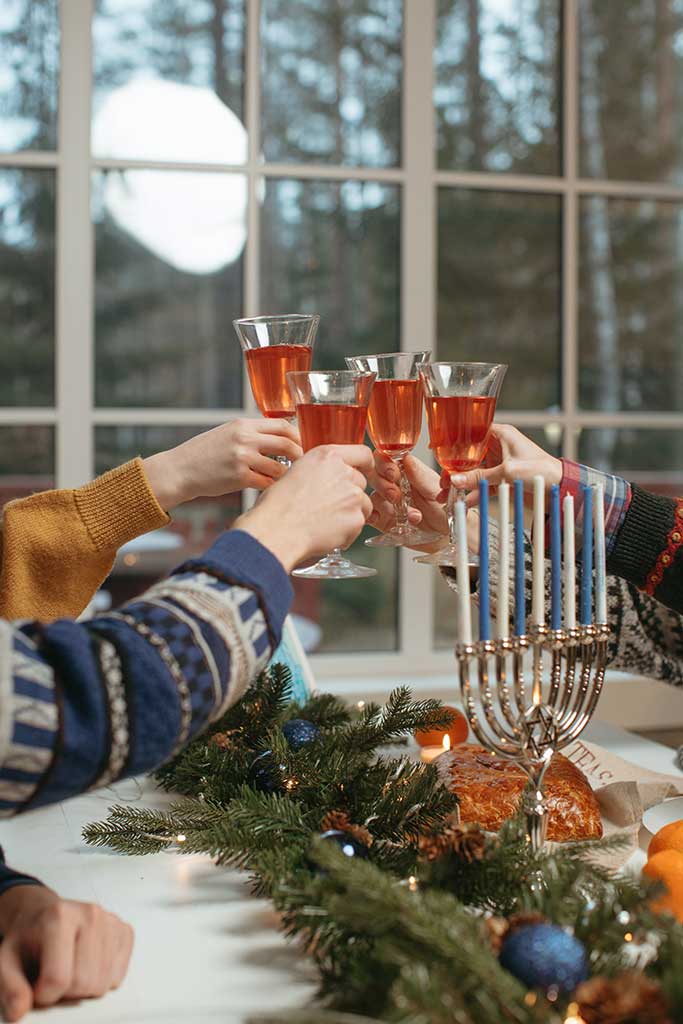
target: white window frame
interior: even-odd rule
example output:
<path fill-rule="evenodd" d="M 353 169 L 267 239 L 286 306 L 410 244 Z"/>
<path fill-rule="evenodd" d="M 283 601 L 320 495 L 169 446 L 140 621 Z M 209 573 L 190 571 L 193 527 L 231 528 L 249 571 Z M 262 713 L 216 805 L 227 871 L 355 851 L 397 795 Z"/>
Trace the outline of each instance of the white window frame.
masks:
<path fill-rule="evenodd" d="M 56 477 L 58 486 L 76 486 L 94 474 L 94 428 L 98 425 L 183 425 L 210 426 L 255 408 L 245 377 L 242 409 L 108 409 L 94 406 L 94 243 L 90 204 L 90 182 L 93 169 L 139 167 L 247 174 L 248 180 L 248 230 L 244 269 L 244 316 L 259 312 L 259 185 L 263 179 L 358 180 L 395 184 L 401 186 L 401 347 L 436 349 L 436 297 L 437 187 L 443 186 L 556 195 L 562 200 L 562 408 L 560 412 L 500 412 L 498 418 L 526 427 L 559 424 L 563 429 L 563 455 L 576 458 L 578 428 L 616 426 L 683 429 L 683 413 L 646 414 L 586 412 L 578 409 L 578 247 L 579 197 L 588 194 L 683 201 L 683 188 L 653 183 L 583 179 L 578 173 L 578 0 L 565 0 L 563 8 L 563 173 L 547 176 L 443 171 L 437 169 L 433 104 L 433 61 L 437 0 L 404 0 L 402 166 L 384 169 L 355 167 L 261 163 L 259 149 L 259 34 L 260 0 L 247 0 L 245 118 L 249 136 L 246 165 L 213 165 L 92 159 L 90 149 L 92 39 L 90 30 L 95 0 L 60 0 L 61 54 L 58 151 L 0 154 L 0 167 L 55 168 L 57 180 L 56 408 L 1 408 L 0 424 L 50 424 L 56 427 Z M 313 665 L 319 678 L 367 679 L 413 681 L 422 676 L 451 678 L 454 670 L 451 652 L 433 649 L 434 603 L 433 573 L 413 564 L 412 552 L 399 552 L 399 651 L 315 656 Z M 427 455 L 424 436 L 418 452 Z"/>

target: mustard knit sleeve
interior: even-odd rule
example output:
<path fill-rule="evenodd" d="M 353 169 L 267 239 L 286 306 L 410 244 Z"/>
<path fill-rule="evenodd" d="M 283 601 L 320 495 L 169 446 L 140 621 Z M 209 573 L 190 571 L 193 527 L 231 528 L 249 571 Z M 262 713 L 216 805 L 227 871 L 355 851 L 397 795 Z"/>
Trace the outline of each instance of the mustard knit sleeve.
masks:
<path fill-rule="evenodd" d="M 2 559 L 0 567 L 0 616 L 5 619 L 34 618 L 46 621 L 61 617 L 77 617 L 87 606 L 94 594 L 111 570 L 117 549 L 134 537 L 167 524 L 170 519 L 158 504 L 145 476 L 142 460 L 138 458 L 111 471 L 78 489 L 42 492 L 7 504 L 3 510 L 2 529 Z"/>

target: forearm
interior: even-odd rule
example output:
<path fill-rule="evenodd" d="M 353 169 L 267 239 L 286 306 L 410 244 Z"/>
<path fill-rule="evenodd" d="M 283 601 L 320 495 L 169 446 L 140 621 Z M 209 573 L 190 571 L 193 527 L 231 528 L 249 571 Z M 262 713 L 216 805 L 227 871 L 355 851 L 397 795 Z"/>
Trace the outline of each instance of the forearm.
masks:
<path fill-rule="evenodd" d="M 0 847 L 0 898 L 2 898 L 6 892 L 16 887 L 28 885 L 43 885 L 40 881 L 34 877 L 18 871 L 8 866 L 5 862 L 5 856 L 2 847 Z M 2 915 L 0 912 L 0 932 L 3 926 Z M 2 901 L 4 906 L 6 901 Z"/>
<path fill-rule="evenodd" d="M 0 813 L 11 814 L 60 800 L 123 777 L 154 770 L 236 701 L 279 643 L 281 627 L 291 599 L 291 586 L 283 568 L 270 552 L 240 530 L 224 534 L 201 559 L 188 563 L 121 610 L 83 624 L 61 621 L 44 627 L 33 623 L 16 630 L 5 623 L 0 624 L 0 670 L 8 673 L 0 682 L 8 695 L 1 710 L 9 724 L 8 741 L 0 751 Z"/>

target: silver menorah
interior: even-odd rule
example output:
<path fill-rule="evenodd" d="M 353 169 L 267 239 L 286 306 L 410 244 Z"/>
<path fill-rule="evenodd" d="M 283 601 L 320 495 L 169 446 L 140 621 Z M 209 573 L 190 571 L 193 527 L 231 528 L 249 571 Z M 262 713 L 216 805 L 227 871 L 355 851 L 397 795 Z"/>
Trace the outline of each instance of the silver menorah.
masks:
<path fill-rule="evenodd" d="M 552 629 L 540 625 L 532 627 L 527 635 L 505 637 L 497 640 L 457 644 L 455 652 L 459 665 L 460 685 L 466 714 L 474 736 L 488 750 L 521 766 L 530 780 L 522 799 L 528 839 L 534 850 L 540 850 L 545 843 L 548 821 L 548 808 L 544 793 L 544 777 L 553 755 L 576 739 L 586 727 L 595 710 L 604 683 L 609 627 L 605 624 L 590 624 L 571 629 Z M 525 676 L 525 664 L 531 657 L 531 686 L 529 692 Z M 477 668 L 477 683 L 474 687 L 470 675 L 474 663 Z"/>

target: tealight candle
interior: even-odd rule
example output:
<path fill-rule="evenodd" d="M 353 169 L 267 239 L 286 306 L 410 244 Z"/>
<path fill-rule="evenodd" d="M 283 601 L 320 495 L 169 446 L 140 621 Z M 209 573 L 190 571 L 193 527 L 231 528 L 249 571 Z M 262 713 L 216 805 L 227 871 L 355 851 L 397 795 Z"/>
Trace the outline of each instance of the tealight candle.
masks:
<path fill-rule="evenodd" d="M 437 757 L 451 748 L 450 736 L 446 733 L 440 746 L 435 745 L 422 747 L 420 754 L 420 760 L 424 763 L 431 763 Z"/>

